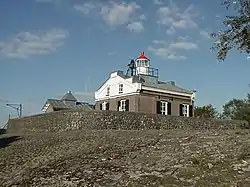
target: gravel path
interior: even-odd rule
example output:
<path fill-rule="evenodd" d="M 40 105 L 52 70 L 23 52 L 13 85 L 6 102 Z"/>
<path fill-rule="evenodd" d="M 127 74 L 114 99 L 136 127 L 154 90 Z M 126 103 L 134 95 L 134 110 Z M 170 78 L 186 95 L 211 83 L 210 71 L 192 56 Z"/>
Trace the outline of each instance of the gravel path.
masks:
<path fill-rule="evenodd" d="M 194 131 L 170 130 L 166 131 L 160 130 L 148 130 L 146 131 L 88 131 L 74 132 L 54 133 L 12 134 L 0 135 L 0 186 L 6 187 L 13 186 L 61 186 L 69 187 L 82 186 L 93 186 L 98 187 L 105 186 L 109 187 L 120 186 L 138 187 L 141 186 L 178 187 L 185 186 L 190 187 L 194 186 L 201 187 L 209 186 L 224 187 L 236 187 L 250 186 L 250 134 L 249 130 L 226 131 Z"/>

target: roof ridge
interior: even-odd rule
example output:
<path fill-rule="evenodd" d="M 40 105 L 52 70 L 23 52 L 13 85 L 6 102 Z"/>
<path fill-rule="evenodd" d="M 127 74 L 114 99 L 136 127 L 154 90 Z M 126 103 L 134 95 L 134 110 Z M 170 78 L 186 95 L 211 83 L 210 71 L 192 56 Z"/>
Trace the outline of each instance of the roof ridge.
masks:
<path fill-rule="evenodd" d="M 61 100 L 68 101 L 77 101 L 76 97 L 73 95 L 71 91 L 68 91 L 61 99 Z"/>

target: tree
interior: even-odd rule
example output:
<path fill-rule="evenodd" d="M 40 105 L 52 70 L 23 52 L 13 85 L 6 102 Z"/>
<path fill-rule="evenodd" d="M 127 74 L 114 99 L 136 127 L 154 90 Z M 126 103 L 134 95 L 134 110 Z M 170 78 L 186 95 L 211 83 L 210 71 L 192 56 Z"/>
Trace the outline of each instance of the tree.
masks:
<path fill-rule="evenodd" d="M 216 118 L 218 117 L 218 113 L 214 107 L 210 104 L 205 106 L 199 107 L 200 106 L 195 107 L 195 113 L 194 111 L 195 117 L 204 118 Z"/>
<path fill-rule="evenodd" d="M 236 115 L 244 106 L 245 105 L 244 100 L 236 99 L 232 99 L 223 106 L 223 116 L 228 119 L 236 119 Z"/>
<path fill-rule="evenodd" d="M 213 33 L 211 35 L 214 39 L 215 40 L 214 45 L 212 48 L 213 50 L 217 51 L 217 59 L 220 60 L 225 60 L 226 57 L 229 51 L 236 48 L 238 50 L 242 53 L 243 52 L 250 53 L 250 1 L 248 0 L 223 0 L 222 5 L 226 6 L 227 9 L 232 8 L 236 11 L 236 15 L 232 16 L 226 16 L 226 18 L 223 22 L 223 23 L 226 27 L 224 30 Z"/>
<path fill-rule="evenodd" d="M 237 120 L 248 120 L 246 121 L 250 122 L 250 94 L 248 94 L 246 99 L 241 100 L 239 99 L 233 99 L 227 103 L 223 106 L 223 116 L 228 119 Z"/>

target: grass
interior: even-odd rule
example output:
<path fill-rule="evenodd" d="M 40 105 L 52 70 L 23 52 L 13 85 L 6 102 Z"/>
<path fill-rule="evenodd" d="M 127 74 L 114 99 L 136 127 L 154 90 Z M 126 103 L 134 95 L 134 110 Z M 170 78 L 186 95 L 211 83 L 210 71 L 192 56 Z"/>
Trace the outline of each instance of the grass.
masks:
<path fill-rule="evenodd" d="M 164 187 L 195 186 L 199 187 L 212 186 L 222 187 L 231 186 L 250 186 L 250 147 L 249 130 L 211 131 L 155 130 L 149 130 L 145 131 L 89 131 L 54 133 L 12 134 L 0 135 L 0 186 L 9 186 L 13 185 L 22 186 L 131 186 L 135 187 L 144 186 L 159 186 Z"/>

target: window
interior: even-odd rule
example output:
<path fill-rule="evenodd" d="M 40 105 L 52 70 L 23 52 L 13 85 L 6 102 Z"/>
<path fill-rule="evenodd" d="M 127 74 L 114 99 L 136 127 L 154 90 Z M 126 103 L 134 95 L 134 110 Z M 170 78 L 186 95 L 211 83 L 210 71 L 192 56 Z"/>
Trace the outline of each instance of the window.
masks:
<path fill-rule="evenodd" d="M 101 107 L 100 105 L 101 110 L 109 110 L 109 103 L 105 101 L 101 104 Z"/>
<path fill-rule="evenodd" d="M 123 84 L 119 84 L 119 94 L 123 93 Z"/>
<path fill-rule="evenodd" d="M 137 67 L 140 67 L 141 65 L 141 61 L 139 60 L 137 60 Z"/>
<path fill-rule="evenodd" d="M 166 115 L 167 113 L 167 102 L 163 101 L 160 102 L 161 106 L 160 104 L 161 108 L 160 112 L 161 110 L 161 114 L 162 114 Z"/>
<path fill-rule="evenodd" d="M 157 101 L 157 114 L 170 115 L 171 115 L 171 102 L 163 101 Z"/>
<path fill-rule="evenodd" d="M 102 105 L 102 110 L 106 110 L 106 102 L 103 102 Z"/>
<path fill-rule="evenodd" d="M 118 106 L 117 104 L 118 108 L 118 111 L 129 111 L 129 100 L 121 100 L 119 101 L 118 102 Z"/>
<path fill-rule="evenodd" d="M 121 100 L 120 103 L 120 110 L 118 111 L 125 111 L 126 109 L 126 100 Z"/>
<path fill-rule="evenodd" d="M 111 95 L 110 94 L 110 87 L 107 87 L 106 97 L 107 96 Z"/>
<path fill-rule="evenodd" d="M 184 104 L 182 108 L 182 110 L 183 116 L 188 117 L 188 109 L 189 107 L 188 106 L 190 105 Z"/>
<path fill-rule="evenodd" d="M 143 60 L 141 60 L 141 67 L 145 67 L 145 61 Z"/>
<path fill-rule="evenodd" d="M 181 116 L 190 117 L 188 116 L 192 117 L 192 106 L 188 104 L 180 104 L 180 116 Z"/>

